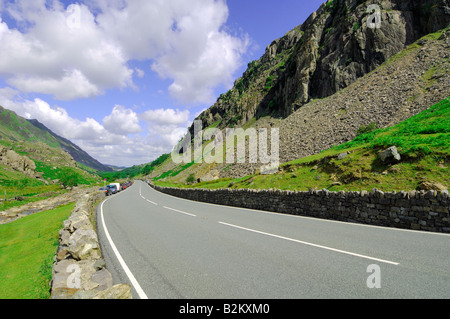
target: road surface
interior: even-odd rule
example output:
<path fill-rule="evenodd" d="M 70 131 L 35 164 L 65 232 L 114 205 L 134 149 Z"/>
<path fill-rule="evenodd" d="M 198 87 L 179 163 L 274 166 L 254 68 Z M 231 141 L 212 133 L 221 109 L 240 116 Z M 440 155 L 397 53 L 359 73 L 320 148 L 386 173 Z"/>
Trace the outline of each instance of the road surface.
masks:
<path fill-rule="evenodd" d="M 100 241 L 107 266 L 117 282 L 128 283 L 132 286 L 135 298 L 154 299 L 344 299 L 450 298 L 450 236 L 445 234 L 411 231 L 316 219 L 200 203 L 169 196 L 156 191 L 143 182 L 137 181 L 132 187 L 105 200 L 98 208 L 97 221 Z"/>

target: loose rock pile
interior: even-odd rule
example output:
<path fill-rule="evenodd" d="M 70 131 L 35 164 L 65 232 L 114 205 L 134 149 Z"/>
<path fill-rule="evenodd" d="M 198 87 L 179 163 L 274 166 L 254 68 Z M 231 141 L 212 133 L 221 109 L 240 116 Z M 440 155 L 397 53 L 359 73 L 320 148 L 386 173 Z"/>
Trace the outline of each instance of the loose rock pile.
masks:
<path fill-rule="evenodd" d="M 55 259 L 55 263 L 53 267 L 53 271 L 51 287 L 52 291 L 51 296 L 52 299 L 132 299 L 131 287 L 123 284 L 113 285 L 113 279 L 111 274 L 106 268 L 106 264 L 102 257 L 97 234 L 91 221 L 94 209 L 93 205 L 104 196 L 103 192 L 94 190 L 84 195 L 77 203 L 69 219 L 63 223 L 63 228 L 60 232 L 60 244 Z"/>

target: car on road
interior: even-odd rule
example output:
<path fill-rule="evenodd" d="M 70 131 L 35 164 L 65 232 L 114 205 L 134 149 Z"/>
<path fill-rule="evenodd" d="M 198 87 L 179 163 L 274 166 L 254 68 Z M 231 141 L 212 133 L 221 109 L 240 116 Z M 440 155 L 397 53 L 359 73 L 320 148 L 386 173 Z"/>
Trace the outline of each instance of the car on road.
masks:
<path fill-rule="evenodd" d="M 116 188 L 116 192 L 120 192 L 122 189 L 121 184 L 119 183 L 113 183 L 108 186 L 115 186 Z"/>
<path fill-rule="evenodd" d="M 108 187 L 101 187 L 99 190 L 104 192 L 106 196 L 108 196 L 110 191 Z"/>
<path fill-rule="evenodd" d="M 108 196 L 118 193 L 117 185 L 112 184 L 105 187 L 108 189 L 106 193 L 106 196 Z"/>

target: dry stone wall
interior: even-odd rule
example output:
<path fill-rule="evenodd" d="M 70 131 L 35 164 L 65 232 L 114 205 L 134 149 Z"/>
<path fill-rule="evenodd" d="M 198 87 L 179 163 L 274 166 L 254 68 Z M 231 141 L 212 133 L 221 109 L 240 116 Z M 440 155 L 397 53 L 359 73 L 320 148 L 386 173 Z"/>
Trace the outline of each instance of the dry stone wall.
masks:
<path fill-rule="evenodd" d="M 102 257 L 100 246 L 97 234 L 92 222 L 95 211 L 95 204 L 104 197 L 104 193 L 94 189 L 80 197 L 75 206 L 71 216 L 63 223 L 63 227 L 60 232 L 60 241 L 53 268 L 51 287 L 51 299 L 132 299 L 131 286 L 122 284 L 113 285 L 113 279 L 111 274 L 106 268 L 106 264 Z"/>
<path fill-rule="evenodd" d="M 278 190 L 223 189 L 216 190 L 200 189 L 165 188 L 149 184 L 156 190 L 166 194 L 186 199 L 215 204 L 312 217 L 390 227 L 437 232 L 450 233 L 450 197 L 447 191 L 438 192 L 433 190 L 429 191 L 415 191 L 386 193 L 376 189 L 371 192 L 366 191 L 356 192 L 333 192 L 326 190 L 311 190 L 307 192 L 284 191 Z"/>

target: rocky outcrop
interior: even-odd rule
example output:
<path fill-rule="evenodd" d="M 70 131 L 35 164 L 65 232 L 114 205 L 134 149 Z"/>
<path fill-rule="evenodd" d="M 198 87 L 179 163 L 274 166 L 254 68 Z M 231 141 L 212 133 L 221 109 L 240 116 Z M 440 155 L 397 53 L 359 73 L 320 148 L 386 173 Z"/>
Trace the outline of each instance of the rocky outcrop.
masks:
<path fill-rule="evenodd" d="M 123 284 L 114 285 L 112 275 L 106 268 L 106 264 L 102 257 L 97 234 L 91 221 L 94 213 L 94 204 L 104 197 L 104 193 L 97 190 L 94 190 L 82 196 L 77 202 L 71 216 L 63 224 L 63 228 L 60 232 L 60 242 L 53 267 L 53 271 L 51 287 L 51 299 L 132 299 L 131 287 Z"/>
<path fill-rule="evenodd" d="M 331 147 L 353 140 L 361 127 L 375 123 L 381 128 L 395 125 L 421 112 L 449 96 L 449 36 L 450 8 L 448 0 L 375 0 L 369 3 L 379 7 L 380 11 L 370 11 L 368 2 L 357 0 L 328 0 L 303 23 L 269 45 L 261 58 L 248 64 L 248 68 L 232 89 L 218 98 L 217 102 L 201 114 L 196 120 L 202 120 L 204 130 L 211 126 L 221 129 L 236 127 L 280 128 L 280 162 L 283 163 L 318 153 Z M 219 164 L 209 168 L 205 165 L 195 166 L 170 179 L 176 182 L 184 182 L 189 174 L 193 173 L 203 181 L 218 178 L 236 178 L 257 173 L 262 164 L 244 164 Z M 380 29 L 372 25 L 378 13 L 381 23 Z M 220 173 L 212 177 L 208 172 L 212 169 Z M 163 172 L 159 170 L 153 173 L 152 177 L 160 176 Z M 188 130 L 193 137 L 194 125 Z"/>
<path fill-rule="evenodd" d="M 19 154 L 12 150 L 0 145 L 0 165 L 3 165 L 9 167 L 14 170 L 25 174 L 30 177 L 35 177 L 36 171 L 36 166 L 34 162 L 29 157 L 19 155 Z"/>
<path fill-rule="evenodd" d="M 425 110 L 449 96 L 450 68 L 449 56 L 450 42 L 450 30 L 423 37 L 375 70 L 366 75 L 344 89 L 327 98 L 314 100 L 298 108 L 293 114 L 283 119 L 266 117 L 259 120 L 252 126 L 256 128 L 279 128 L 280 142 L 280 162 L 283 163 L 316 154 L 333 146 L 347 142 L 357 137 L 359 128 L 375 123 L 380 129 L 393 126 Z M 224 165 L 215 168 L 220 171 L 220 178 L 237 178 L 257 172 L 261 165 L 241 164 L 236 164 L 228 167 Z M 195 176 L 203 178 L 200 173 Z"/>
<path fill-rule="evenodd" d="M 328 0 L 302 24 L 268 46 L 265 53 L 260 60 L 249 63 L 247 70 L 230 91 L 222 95 L 214 105 L 199 116 L 205 128 L 221 120 L 220 127 L 228 127 L 232 125 L 242 125 L 253 118 L 269 114 L 286 117 L 314 99 L 327 97 L 347 87 L 366 74 L 376 69 L 393 56 L 424 35 L 443 29 L 448 26 L 450 19 L 450 8 L 448 0 L 416 0 L 412 1 L 394 0 L 376 0 L 370 2 L 371 8 L 366 1 L 354 0 Z M 379 28 L 373 25 L 378 14 L 380 21 Z M 380 11 L 371 11 L 375 4 Z M 193 127 L 189 130 L 193 133 Z"/>

